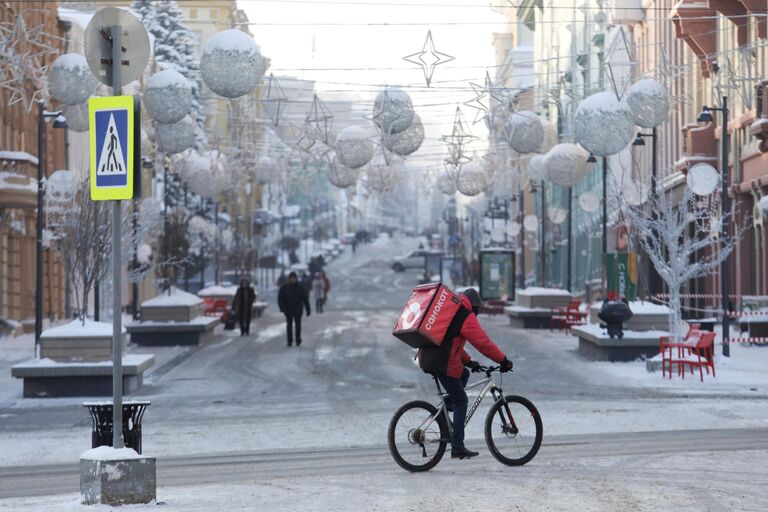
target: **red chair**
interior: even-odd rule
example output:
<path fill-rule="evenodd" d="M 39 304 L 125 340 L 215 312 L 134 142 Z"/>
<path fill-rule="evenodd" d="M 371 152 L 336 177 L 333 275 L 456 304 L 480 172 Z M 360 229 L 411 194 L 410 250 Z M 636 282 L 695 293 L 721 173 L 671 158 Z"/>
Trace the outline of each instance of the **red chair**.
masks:
<path fill-rule="evenodd" d="M 567 322 L 568 318 L 567 313 L 567 308 L 559 307 L 550 308 L 551 313 L 550 320 L 550 330 L 558 329 L 558 331 L 565 330 L 567 326 Z"/>
<path fill-rule="evenodd" d="M 588 312 L 580 311 L 581 301 L 575 299 L 570 301 L 566 309 L 566 331 L 570 334 L 572 326 L 585 325 L 587 322 Z"/>
<path fill-rule="evenodd" d="M 687 336 L 689 341 L 679 342 L 670 342 L 668 337 L 661 337 L 659 343 L 662 356 L 662 375 L 665 376 L 666 365 L 669 364 L 669 376 L 671 380 L 673 363 L 677 365 L 678 375 L 684 379 L 686 366 L 689 366 L 692 375 L 695 366 L 699 368 L 701 381 L 703 382 L 703 371 L 705 367 L 708 375 L 710 367 L 715 378 L 714 355 L 713 349 L 715 333 L 696 331 L 692 329 L 688 333 L 698 332 L 698 336 Z M 677 357 L 674 356 L 677 351 Z"/>

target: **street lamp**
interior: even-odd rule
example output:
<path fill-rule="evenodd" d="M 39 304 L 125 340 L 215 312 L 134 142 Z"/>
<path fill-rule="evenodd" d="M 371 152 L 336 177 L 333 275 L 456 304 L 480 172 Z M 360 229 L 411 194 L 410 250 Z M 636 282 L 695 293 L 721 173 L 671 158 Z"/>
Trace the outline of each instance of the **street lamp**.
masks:
<path fill-rule="evenodd" d="M 722 108 L 704 106 L 697 119 L 698 122 L 704 124 L 713 122 L 712 111 L 718 111 L 722 113 L 721 126 L 721 201 L 722 205 L 721 234 L 721 250 L 725 249 L 729 228 L 730 202 L 728 192 L 728 188 L 730 180 L 729 175 L 728 159 L 729 141 L 727 124 L 729 115 L 727 96 L 722 96 Z M 729 357 L 729 304 L 729 280 L 728 257 L 722 259 L 720 267 L 721 284 L 723 356 Z"/>
<path fill-rule="evenodd" d="M 656 213 L 658 155 L 657 144 L 658 140 L 657 135 L 657 129 L 655 126 L 650 133 L 644 133 L 638 132 L 633 145 L 638 147 L 645 146 L 645 138 L 651 138 L 652 142 L 652 161 L 651 184 L 651 206 L 652 210 L 651 214 L 653 219 L 655 219 Z M 651 295 L 661 293 L 661 286 L 660 277 L 655 267 L 651 263 L 650 268 L 650 277 L 649 290 Z M 709 115 L 711 122 L 711 113 Z"/>
<path fill-rule="evenodd" d="M 41 100 L 38 104 L 38 163 L 37 176 L 38 180 L 37 203 L 36 236 L 36 285 L 35 308 L 35 348 L 36 356 L 39 356 L 39 342 L 42 331 L 43 303 L 43 253 L 44 205 L 45 153 L 45 123 L 47 118 L 54 118 L 53 128 L 66 128 L 66 120 L 60 111 L 50 112 L 45 110 L 45 104 Z"/>

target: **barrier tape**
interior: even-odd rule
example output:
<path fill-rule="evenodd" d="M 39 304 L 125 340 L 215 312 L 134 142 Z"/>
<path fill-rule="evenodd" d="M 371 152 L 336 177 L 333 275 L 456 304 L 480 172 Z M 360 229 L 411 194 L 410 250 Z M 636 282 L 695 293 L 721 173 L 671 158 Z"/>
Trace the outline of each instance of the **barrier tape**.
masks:
<path fill-rule="evenodd" d="M 701 298 L 708 299 L 721 299 L 723 294 L 680 294 L 680 298 L 691 299 Z M 737 298 L 752 300 L 757 299 L 764 299 L 768 298 L 767 296 L 763 295 L 744 295 L 732 294 L 728 297 L 732 299 Z M 652 297 L 662 299 L 669 299 L 671 295 L 667 294 L 656 294 Z"/>
<path fill-rule="evenodd" d="M 768 337 L 731 337 L 725 340 L 725 344 L 750 344 L 761 345 L 768 344 Z"/>

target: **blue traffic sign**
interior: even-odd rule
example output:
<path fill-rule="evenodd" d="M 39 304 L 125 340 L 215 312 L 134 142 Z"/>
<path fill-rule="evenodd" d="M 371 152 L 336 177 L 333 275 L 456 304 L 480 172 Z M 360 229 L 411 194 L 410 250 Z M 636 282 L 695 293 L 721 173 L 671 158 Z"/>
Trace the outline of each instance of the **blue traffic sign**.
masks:
<path fill-rule="evenodd" d="M 134 99 L 129 96 L 93 98 L 89 101 L 91 141 L 91 197 L 95 200 L 111 200 L 130 199 L 133 195 Z"/>

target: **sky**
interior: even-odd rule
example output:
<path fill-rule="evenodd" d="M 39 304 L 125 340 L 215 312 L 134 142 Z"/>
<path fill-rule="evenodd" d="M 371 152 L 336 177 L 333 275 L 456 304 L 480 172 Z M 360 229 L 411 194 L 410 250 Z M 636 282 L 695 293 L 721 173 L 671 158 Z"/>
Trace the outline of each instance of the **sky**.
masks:
<path fill-rule="evenodd" d="M 450 132 L 457 104 L 471 124 L 477 111 L 463 104 L 477 97 L 469 83 L 483 84 L 486 71 L 495 72 L 493 33 L 504 30 L 503 16 L 489 8 L 489 0 L 416 0 L 411 2 L 372 0 L 238 0 L 239 7 L 244 10 L 252 23 L 250 28 L 264 55 L 271 59 L 270 71 L 276 75 L 289 75 L 317 81 L 316 90 L 330 98 L 340 92 L 350 92 L 360 95 L 366 102 L 360 105 L 360 116 L 369 110 L 374 96 L 386 85 L 401 85 L 411 94 L 416 110 L 424 121 L 427 139 L 418 153 L 425 159 L 441 160 L 429 157 L 442 149 L 439 136 Z M 435 68 L 431 87 L 427 89 L 422 69 L 405 61 L 402 57 L 422 50 L 429 29 L 432 33 L 435 49 L 456 59 Z M 481 122 L 473 125 L 473 134 L 483 137 L 487 134 Z"/>

